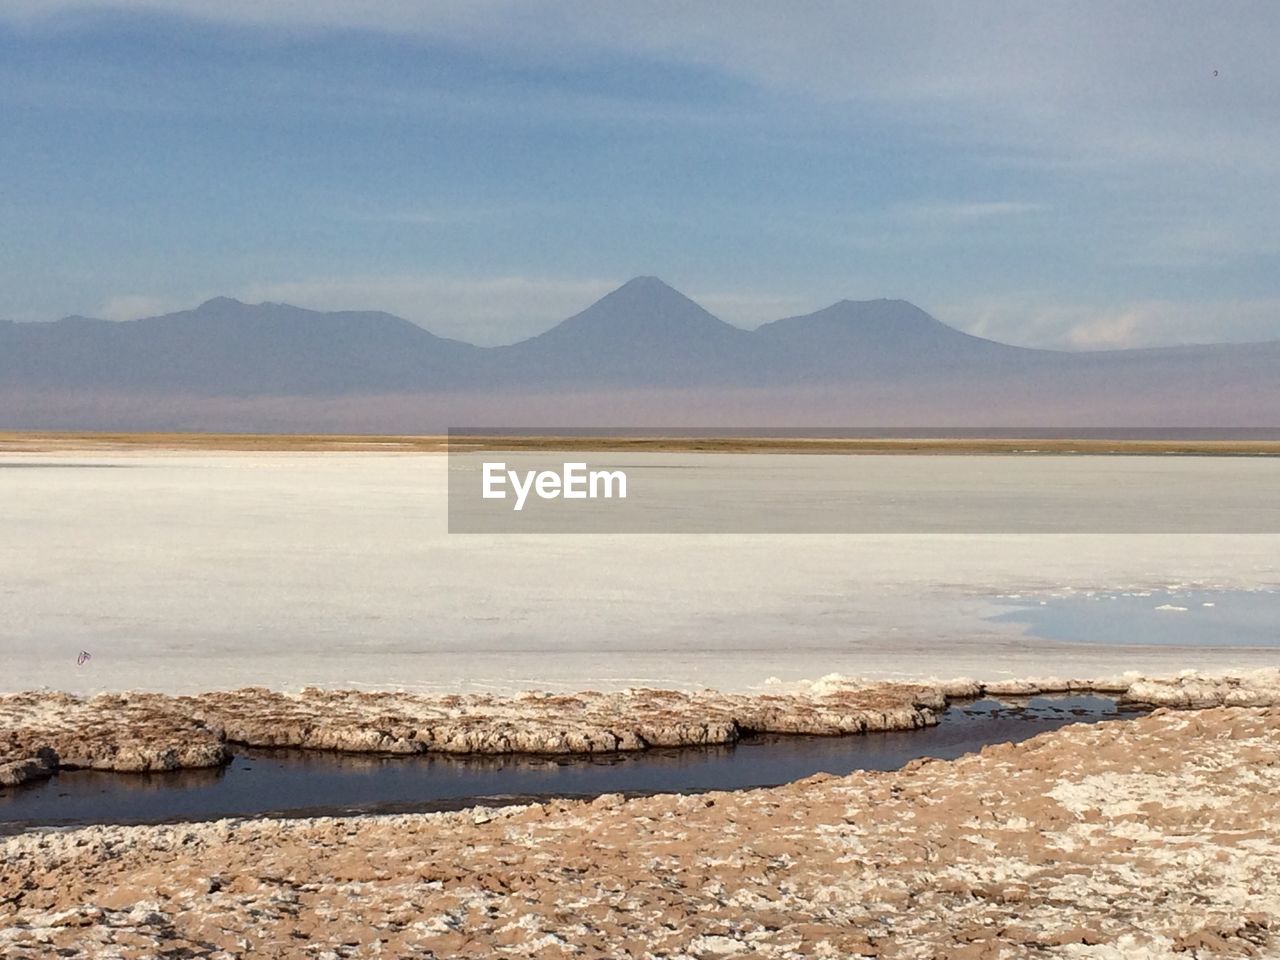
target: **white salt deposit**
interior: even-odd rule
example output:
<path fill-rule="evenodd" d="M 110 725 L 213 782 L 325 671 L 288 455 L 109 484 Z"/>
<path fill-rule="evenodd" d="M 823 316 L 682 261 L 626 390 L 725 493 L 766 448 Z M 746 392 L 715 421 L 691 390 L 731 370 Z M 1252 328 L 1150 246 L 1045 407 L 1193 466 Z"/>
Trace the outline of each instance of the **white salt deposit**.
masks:
<path fill-rule="evenodd" d="M 439 455 L 270 453 L 187 455 L 5 455 L 0 458 L 0 690 L 46 687 L 82 692 L 133 687 L 178 692 L 258 684 L 287 689 L 312 684 L 424 690 L 621 688 L 644 685 L 741 689 L 838 673 L 869 677 L 1101 675 L 1131 670 L 1166 675 L 1181 668 L 1228 669 L 1274 661 L 1274 651 L 1098 646 L 1037 641 L 1016 624 L 990 622 L 996 594 L 1028 596 L 1088 590 L 1149 594 L 1154 588 L 1245 589 L 1280 583 L 1280 535 L 603 535 L 483 536 L 446 533 L 446 459 Z M 1232 479 L 1240 461 L 1223 457 L 1197 467 Z M 1055 458 L 1043 458 L 1043 483 L 1055 483 Z M 1096 458 L 1102 484 L 1115 459 Z M 941 472 L 958 458 L 936 457 L 931 466 Z M 82 649 L 93 658 L 77 667 Z"/>

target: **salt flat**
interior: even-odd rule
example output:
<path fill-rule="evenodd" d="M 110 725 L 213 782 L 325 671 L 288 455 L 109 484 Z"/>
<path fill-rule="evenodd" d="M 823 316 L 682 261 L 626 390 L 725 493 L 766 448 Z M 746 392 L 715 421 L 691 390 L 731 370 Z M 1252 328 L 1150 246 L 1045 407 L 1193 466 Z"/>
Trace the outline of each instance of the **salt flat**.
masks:
<path fill-rule="evenodd" d="M 787 682 L 834 672 L 872 677 L 1100 675 L 1129 670 L 1162 675 L 1186 668 L 1240 668 L 1274 662 L 1275 649 L 1101 645 L 1035 639 L 1018 624 L 989 620 L 1003 611 L 994 595 L 1157 589 L 1248 590 L 1280 584 L 1280 536 L 1272 534 L 736 535 L 449 535 L 446 526 L 447 460 L 438 454 L 78 452 L 0 456 L 0 690 L 46 687 L 82 693 L 133 688 L 181 693 L 258 684 L 289 689 L 308 684 L 422 691 L 615 688 L 637 685 L 752 689 L 773 677 Z M 1129 471 L 1160 469 L 1157 457 L 1074 457 L 1073 482 L 1092 469 L 1101 488 Z M 1206 481 L 1239 484 L 1252 459 L 1204 458 L 1194 467 Z M 1059 482 L 1061 458 L 1044 457 L 1043 484 Z M 927 458 L 939 477 L 962 457 Z"/>

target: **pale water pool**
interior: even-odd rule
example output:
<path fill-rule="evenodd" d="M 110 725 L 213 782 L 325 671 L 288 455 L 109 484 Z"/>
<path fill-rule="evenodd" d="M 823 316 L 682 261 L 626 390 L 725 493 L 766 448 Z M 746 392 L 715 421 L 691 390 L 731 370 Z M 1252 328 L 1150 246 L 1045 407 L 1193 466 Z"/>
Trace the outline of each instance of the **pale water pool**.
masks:
<path fill-rule="evenodd" d="M 1112 645 L 1171 646 L 1191 648 L 1280 648 L 1280 590 L 1198 590 L 1090 591 L 1069 596 L 997 598 L 999 603 L 1014 608 L 989 618 L 994 622 L 1024 625 L 1031 636 L 1050 640 Z"/>

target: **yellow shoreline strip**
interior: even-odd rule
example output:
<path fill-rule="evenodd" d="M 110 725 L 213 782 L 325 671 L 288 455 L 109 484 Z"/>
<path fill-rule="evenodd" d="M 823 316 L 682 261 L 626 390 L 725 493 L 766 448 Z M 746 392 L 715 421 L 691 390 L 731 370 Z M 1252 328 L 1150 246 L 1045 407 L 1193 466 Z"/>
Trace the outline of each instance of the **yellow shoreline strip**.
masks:
<path fill-rule="evenodd" d="M 1209 440 L 1065 438 L 854 438 L 627 436 L 503 436 L 377 435 L 29 432 L 0 432 L 0 453 L 110 452 L 115 451 L 384 452 L 412 453 L 485 450 L 736 453 L 877 454 L 1166 455 L 1223 456 L 1280 456 L 1280 440 Z"/>

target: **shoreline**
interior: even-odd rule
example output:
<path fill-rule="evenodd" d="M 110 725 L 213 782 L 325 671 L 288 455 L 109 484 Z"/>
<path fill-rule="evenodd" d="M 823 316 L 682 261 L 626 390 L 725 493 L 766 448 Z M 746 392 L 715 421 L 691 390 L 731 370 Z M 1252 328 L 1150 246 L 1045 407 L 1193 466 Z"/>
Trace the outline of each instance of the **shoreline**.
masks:
<path fill-rule="evenodd" d="M 309 688 L 293 695 L 258 687 L 188 696 L 133 692 L 77 697 L 65 693 L 34 691 L 0 695 L 0 788 L 13 788 L 52 776 L 60 770 L 87 769 L 131 773 L 219 767 L 230 761 L 233 746 L 382 754 L 515 755 L 552 756 L 605 754 L 661 748 L 725 745 L 756 735 L 840 736 L 928 728 L 951 703 L 987 698 L 1090 693 L 1114 696 L 1118 705 L 1148 708 L 1201 709 L 1220 706 L 1280 706 L 1280 668 L 1214 676 L 1189 672 L 1175 677 L 1128 676 L 1079 680 L 1053 678 L 980 682 L 968 678 L 929 684 L 872 682 L 829 676 L 796 693 L 736 694 L 649 689 L 604 693 L 553 694 L 534 691 L 512 697 L 473 694 L 431 695 Z"/>
<path fill-rule="evenodd" d="M 897 772 L 815 776 L 782 787 L 627 799 L 619 795 L 450 813 L 89 827 L 0 838 L 0 943 L 7 955 L 26 960 L 68 950 L 87 957 L 199 956 L 227 960 L 248 949 L 272 959 L 296 956 L 300 948 L 326 956 L 558 957 L 569 956 L 953 957 L 964 958 L 1091 956 L 1148 960 L 1175 955 L 1240 957 L 1266 955 L 1276 946 L 1280 878 L 1280 709 L 1219 706 L 1187 713 L 1163 709 L 1124 723 L 1075 725 L 952 760 L 915 761 Z"/>
<path fill-rule="evenodd" d="M 446 435 L 274 434 L 152 432 L 141 433 L 26 431 L 0 430 L 0 454 L 141 453 L 325 453 L 434 454 L 490 450 L 511 451 L 647 453 L 730 453 L 852 455 L 1003 455 L 1036 456 L 1076 455 L 1280 457 L 1280 439 L 1260 438 L 1206 439 L 1100 437 L 1058 435 L 1066 431 L 1046 428 L 1012 436 L 947 436 L 949 431 L 939 428 L 937 436 L 913 436 L 911 431 L 874 437 L 790 436 L 782 429 L 777 435 L 739 436 L 728 430 L 724 435 L 702 436 L 627 433 L 615 435 L 500 434 Z M 992 434 L 1020 432 L 993 429 Z"/>

